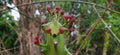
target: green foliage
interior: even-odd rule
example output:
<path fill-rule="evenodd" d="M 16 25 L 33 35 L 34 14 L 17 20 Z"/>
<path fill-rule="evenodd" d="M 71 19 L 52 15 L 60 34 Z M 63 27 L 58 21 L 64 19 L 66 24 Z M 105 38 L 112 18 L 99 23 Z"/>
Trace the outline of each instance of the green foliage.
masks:
<path fill-rule="evenodd" d="M 9 11 L 4 11 L 0 13 L 0 39 L 2 39 L 4 44 L 4 47 L 9 48 L 11 48 L 15 46 L 14 44 L 16 40 L 17 36 L 17 35 L 14 29 L 15 26 L 13 16 L 12 17 L 9 13 Z"/>
<path fill-rule="evenodd" d="M 45 44 L 41 43 L 40 42 L 40 46 L 43 46 L 43 52 L 47 55 L 69 55 L 69 51 L 74 52 L 80 47 L 82 42 L 83 42 L 86 37 L 85 37 L 88 33 L 91 27 L 93 27 L 94 24 L 98 18 L 99 18 L 97 14 L 93 8 L 93 6 L 89 4 L 80 3 L 68 2 L 55 2 L 55 6 L 60 6 L 66 12 L 71 13 L 69 14 L 73 16 L 79 14 L 80 14 L 80 17 L 76 17 L 80 19 L 81 20 L 76 19 L 78 20 L 73 24 L 77 26 L 76 30 L 79 29 L 80 29 L 79 33 L 76 34 L 78 35 L 74 35 L 72 36 L 69 32 L 69 34 L 67 37 L 66 34 L 62 34 L 57 35 L 58 34 L 59 31 L 58 31 L 60 27 L 67 28 L 61 25 L 64 24 L 65 20 L 64 19 L 59 21 L 55 20 L 57 18 L 56 15 L 54 15 L 52 16 L 51 14 L 47 16 L 46 15 L 47 19 L 45 20 L 49 21 L 53 21 L 44 25 L 43 30 L 48 27 L 50 27 L 52 29 L 51 34 L 46 33 Z M 118 38 L 119 41 L 120 39 L 120 14 L 111 12 L 112 11 L 107 10 L 107 11 L 104 16 L 103 19 L 107 24 L 109 26 L 105 26 L 103 23 L 103 22 L 98 23 L 94 30 L 93 31 L 85 42 L 80 50 L 80 54 L 83 55 L 89 55 L 89 53 L 88 52 L 93 53 L 93 55 L 97 55 L 97 54 L 101 55 L 105 53 L 107 53 L 104 55 L 112 55 L 116 52 L 118 51 L 119 53 L 119 48 L 120 44 L 116 39 L 111 33 L 108 28 L 110 28 L 113 32 Z M 15 31 L 15 23 L 19 23 L 15 21 L 14 21 L 13 17 L 8 13 L 10 11 L 4 11 L 0 12 L 0 39 L 3 39 L 3 44 L 4 42 L 5 47 L 10 48 L 14 47 L 14 43 L 17 37 L 17 35 Z M 108 7 L 113 10 L 120 11 L 120 0 L 116 0 L 111 2 L 114 3 L 110 5 L 112 6 Z M 89 2 L 93 2 L 100 6 L 105 7 L 105 4 L 106 0 L 89 0 Z M 101 13 L 106 9 L 104 9 L 100 7 L 96 7 L 99 14 L 103 14 Z M 58 42 L 56 46 L 54 43 L 56 41 Z M 67 27 L 68 29 L 70 25 L 71 27 L 71 23 Z M 54 39 L 54 34 L 58 36 L 55 37 Z M 83 1 L 86 2 L 88 2 L 88 0 Z M 45 13 L 45 10 L 43 10 L 43 13 Z M 66 42 L 66 39 L 70 39 L 68 40 Z M 44 1 L 42 0 L 37 0 L 40 1 Z M 89 49 L 93 49 L 94 50 L 89 50 Z M 75 42 L 72 41 L 76 40 L 75 41 Z M 68 49 L 65 48 L 68 47 Z M 70 43 L 73 42 L 72 44 Z M 77 42 L 79 43 L 74 43 Z M 43 0 L 45 1 L 47 0 Z M 62 16 L 61 18 L 63 18 Z M 89 51 L 87 52 L 85 51 Z M 54 9 L 54 6 L 53 7 Z M 109 32 L 106 32 L 107 31 Z M 83 35 L 85 36 L 82 36 Z"/>

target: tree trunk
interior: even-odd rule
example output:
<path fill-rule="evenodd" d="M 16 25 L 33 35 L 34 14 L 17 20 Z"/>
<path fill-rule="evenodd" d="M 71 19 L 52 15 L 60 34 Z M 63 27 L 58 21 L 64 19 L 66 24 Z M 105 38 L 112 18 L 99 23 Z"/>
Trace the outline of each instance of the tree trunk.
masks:
<path fill-rule="evenodd" d="M 41 48 L 33 44 L 34 42 L 34 37 L 39 35 L 40 28 L 39 24 L 40 26 L 40 24 L 36 22 L 36 19 L 34 16 L 34 12 L 36 7 L 35 6 L 34 4 L 30 4 L 32 5 L 21 6 L 17 7 L 20 14 L 20 23 L 19 21 L 20 27 L 19 32 L 18 36 L 20 36 L 18 38 L 20 42 L 20 55 L 41 55 L 40 49 Z M 13 0 L 13 3 L 16 5 L 21 5 L 21 4 L 34 2 L 37 0 Z M 41 20 L 39 19 L 37 19 L 37 20 Z"/>

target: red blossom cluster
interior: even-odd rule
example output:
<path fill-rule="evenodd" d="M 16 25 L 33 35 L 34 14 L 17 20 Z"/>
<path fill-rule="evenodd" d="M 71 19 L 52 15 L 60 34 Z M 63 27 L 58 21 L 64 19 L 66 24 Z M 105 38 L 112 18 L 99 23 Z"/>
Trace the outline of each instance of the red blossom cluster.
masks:
<path fill-rule="evenodd" d="M 64 10 L 60 8 L 60 6 L 55 7 L 55 9 L 53 9 L 53 12 L 50 6 L 46 6 L 46 10 L 53 15 L 58 14 L 63 15 L 63 18 L 65 18 L 66 22 L 75 22 L 76 20 L 76 18 L 71 16 L 72 15 L 67 14 L 69 15 L 64 15 L 65 11 Z M 59 34 L 63 34 L 64 32 L 64 28 L 59 28 Z M 46 33 L 50 33 L 49 34 L 51 33 L 51 28 L 47 28 L 45 29 Z M 75 28 L 71 28 L 67 30 L 70 32 L 72 32 L 74 29 Z M 45 23 L 44 19 L 42 22 L 41 20 L 41 24 L 45 24 Z"/>
<path fill-rule="evenodd" d="M 34 40 L 34 44 L 37 45 L 39 45 L 40 41 L 40 37 L 39 36 L 35 36 Z"/>
<path fill-rule="evenodd" d="M 64 15 L 64 10 L 62 10 L 59 6 L 55 7 L 56 8 L 52 11 L 50 6 L 46 6 L 46 9 L 50 14 L 51 12 L 53 16 L 55 13 L 61 13 L 59 14 Z"/>
<path fill-rule="evenodd" d="M 75 22 L 76 20 L 76 18 L 72 17 L 69 15 L 65 15 L 65 19 L 68 21 Z"/>

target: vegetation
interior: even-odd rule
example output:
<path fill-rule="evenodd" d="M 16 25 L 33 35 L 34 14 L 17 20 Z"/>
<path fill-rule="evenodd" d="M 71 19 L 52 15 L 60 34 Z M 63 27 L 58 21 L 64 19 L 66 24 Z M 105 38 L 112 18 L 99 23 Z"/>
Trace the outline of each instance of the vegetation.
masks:
<path fill-rule="evenodd" d="M 19 0 L 15 1 L 17 0 L 10 1 L 12 0 L 6 1 L 0 0 L 0 55 L 26 55 L 119 55 L 120 53 L 120 21 L 119 23 L 120 17 L 120 1 L 118 0 L 92 0 L 83 0 L 78 1 L 70 0 L 71 1 L 65 0 L 51 1 L 47 0 L 43 1 L 39 0 L 30 0 L 32 1 L 26 0 L 22 0 L 24 1 Z M 18 9 L 18 11 L 20 15 L 20 20 L 16 21 L 12 15 L 10 14 L 11 10 L 15 10 L 14 9 L 6 5 L 7 3 L 11 4 L 15 4 L 15 5 Z"/>

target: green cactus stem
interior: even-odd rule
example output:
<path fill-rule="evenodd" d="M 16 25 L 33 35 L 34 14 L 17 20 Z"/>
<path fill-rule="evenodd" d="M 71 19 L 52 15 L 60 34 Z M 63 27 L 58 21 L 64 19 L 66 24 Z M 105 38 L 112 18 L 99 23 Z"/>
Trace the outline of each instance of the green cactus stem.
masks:
<path fill-rule="evenodd" d="M 65 33 L 61 34 L 57 34 L 59 33 L 59 28 L 63 27 L 62 26 L 58 21 L 52 21 L 52 22 L 45 24 L 44 27 L 47 28 L 47 27 L 51 28 L 51 33 L 47 33 L 46 37 L 47 35 L 46 40 L 46 45 L 48 45 L 44 47 L 44 51 L 45 55 L 72 55 L 70 53 L 65 46 L 66 39 L 65 38 L 66 34 Z M 55 37 L 52 35 L 56 34 L 56 37 Z M 56 43 L 55 44 L 55 42 L 56 42 Z"/>
<path fill-rule="evenodd" d="M 103 51 L 103 55 L 107 55 L 108 45 L 109 47 L 109 40 L 110 42 L 109 38 L 110 40 L 110 35 L 106 30 L 104 37 L 104 44 Z"/>

